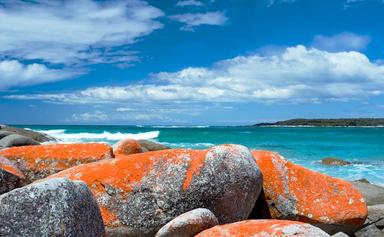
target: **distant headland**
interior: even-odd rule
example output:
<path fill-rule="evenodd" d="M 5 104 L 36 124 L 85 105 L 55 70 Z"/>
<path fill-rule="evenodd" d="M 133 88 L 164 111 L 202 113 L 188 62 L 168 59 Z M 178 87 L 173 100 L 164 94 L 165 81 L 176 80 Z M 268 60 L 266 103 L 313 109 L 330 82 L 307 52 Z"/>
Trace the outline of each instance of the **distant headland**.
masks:
<path fill-rule="evenodd" d="M 326 127 L 377 127 L 384 126 L 384 118 L 351 118 L 329 119 L 303 119 L 299 118 L 297 119 L 293 119 L 282 121 L 275 122 L 271 123 L 258 123 L 251 126 L 260 126 L 258 127 L 265 126 L 303 126 Z"/>

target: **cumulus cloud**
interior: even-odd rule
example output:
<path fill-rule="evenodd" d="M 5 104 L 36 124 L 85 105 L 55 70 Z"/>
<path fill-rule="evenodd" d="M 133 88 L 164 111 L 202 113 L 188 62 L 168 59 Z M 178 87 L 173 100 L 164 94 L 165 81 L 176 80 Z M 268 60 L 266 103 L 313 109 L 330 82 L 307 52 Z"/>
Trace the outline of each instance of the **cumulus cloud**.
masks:
<path fill-rule="evenodd" d="M 194 0 L 186 0 L 182 1 L 178 1 L 176 4 L 176 6 L 180 7 L 191 6 L 201 6 L 205 5 L 200 1 Z"/>
<path fill-rule="evenodd" d="M 277 102 L 290 103 L 305 102 L 316 103 L 327 100 L 347 100 L 379 95 L 384 92 L 384 65 L 371 61 L 363 54 L 355 51 L 347 52 L 329 52 L 300 45 L 295 47 L 290 47 L 283 51 L 272 55 L 263 56 L 256 54 L 241 56 L 218 62 L 209 68 L 199 67 L 191 67 L 175 72 L 162 72 L 152 75 L 150 79 L 144 83 L 125 86 L 90 88 L 75 92 L 55 94 L 9 95 L 5 98 L 14 99 L 34 99 L 48 101 L 56 103 L 89 103 L 93 104 L 108 103 L 143 103 L 156 104 L 169 102 L 174 103 L 227 102 L 255 102 L 270 103 Z"/>
<path fill-rule="evenodd" d="M 177 21 L 184 24 L 181 29 L 182 30 L 190 31 L 194 30 L 195 27 L 202 25 L 223 25 L 227 22 L 228 18 L 223 12 L 215 11 L 217 12 L 196 13 L 189 13 L 183 14 L 173 15 L 169 17 L 171 20 Z"/>
<path fill-rule="evenodd" d="M 340 51 L 357 50 L 357 51 L 365 49 L 370 42 L 371 42 L 371 38 L 369 36 L 365 35 L 359 35 L 352 33 L 348 32 L 345 32 L 331 36 L 317 35 L 314 39 L 312 43 L 313 46 L 319 49 L 330 51 Z"/>
<path fill-rule="evenodd" d="M 52 69 L 48 68 L 43 64 L 34 63 L 28 64 L 24 64 L 16 60 L 4 60 L 0 62 L 0 89 L 4 89 L 18 85 L 31 85 L 49 82 L 61 80 L 73 77 L 74 76 L 79 75 L 82 71 L 59 69 Z"/>
<path fill-rule="evenodd" d="M 135 60 L 126 50 L 120 51 L 116 47 L 132 44 L 139 38 L 149 34 L 155 30 L 163 27 L 156 19 L 164 15 L 162 11 L 140 0 L 122 1 L 117 0 L 109 1 L 77 0 L 61 1 L 49 1 L 45 0 L 29 1 L 16 1 L 5 1 L 0 4 L 0 54 L 4 57 L 32 60 L 36 59 L 55 64 L 105 63 L 118 61 L 125 62 Z"/>

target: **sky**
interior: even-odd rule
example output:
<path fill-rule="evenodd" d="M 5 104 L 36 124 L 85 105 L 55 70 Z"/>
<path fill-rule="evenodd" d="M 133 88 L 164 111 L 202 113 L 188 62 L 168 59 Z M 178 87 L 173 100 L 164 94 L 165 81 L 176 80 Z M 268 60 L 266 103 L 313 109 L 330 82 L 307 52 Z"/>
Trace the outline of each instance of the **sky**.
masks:
<path fill-rule="evenodd" d="M 331 118 L 384 117 L 384 0 L 174 0 L 151 1 L 129 0 L 113 0 L 109 1 L 77 0 L 60 1 L 40 0 L 21 1 L 17 0 L 0 0 L 0 123 L 11 124 L 116 124 L 139 125 L 243 125 L 297 118 Z"/>

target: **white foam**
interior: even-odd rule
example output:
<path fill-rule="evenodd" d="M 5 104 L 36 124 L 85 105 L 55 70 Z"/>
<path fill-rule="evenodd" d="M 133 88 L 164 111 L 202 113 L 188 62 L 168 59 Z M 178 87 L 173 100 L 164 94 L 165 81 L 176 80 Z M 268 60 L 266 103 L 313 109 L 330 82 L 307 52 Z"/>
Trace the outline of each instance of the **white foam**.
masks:
<path fill-rule="evenodd" d="M 139 140 L 140 139 L 154 139 L 158 137 L 160 133 L 159 131 L 154 131 L 139 133 L 133 134 L 135 133 L 123 133 L 119 132 L 113 133 L 105 131 L 101 133 L 88 133 L 84 132 L 80 133 L 66 133 L 66 130 L 62 129 L 57 129 L 55 130 L 44 130 L 38 131 L 45 133 L 58 139 L 64 142 L 83 142 L 96 141 L 94 142 L 101 141 L 116 141 L 127 138 Z"/>
<path fill-rule="evenodd" d="M 190 126 L 176 125 L 155 125 L 150 127 L 155 128 L 207 128 L 211 127 L 207 125 L 194 125 L 196 126 L 192 125 Z"/>

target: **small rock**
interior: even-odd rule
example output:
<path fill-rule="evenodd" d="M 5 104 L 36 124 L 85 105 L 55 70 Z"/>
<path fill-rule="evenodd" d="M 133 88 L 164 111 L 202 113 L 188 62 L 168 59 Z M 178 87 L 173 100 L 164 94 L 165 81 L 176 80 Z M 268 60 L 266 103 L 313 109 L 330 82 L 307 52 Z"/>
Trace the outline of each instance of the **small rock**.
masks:
<path fill-rule="evenodd" d="M 219 225 L 199 233 L 196 237 L 262 237 L 329 237 L 329 235 L 320 229 L 307 223 L 303 223 L 294 221 L 282 220 L 249 220 L 223 225 Z"/>
<path fill-rule="evenodd" d="M 286 160 L 277 153 L 265 151 L 254 151 L 253 155 L 263 175 L 263 187 L 269 212 L 270 218 L 295 220 L 310 223 L 319 227 L 330 234 L 341 232 L 351 234 L 362 227 L 367 216 L 367 208 L 362 194 L 349 182 L 322 174 L 292 163 Z M 252 216 L 252 218 L 268 218 L 263 216 L 259 217 Z M 255 206 L 255 208 L 263 208 L 263 206 Z"/>
<path fill-rule="evenodd" d="M 92 143 L 84 144 L 80 143 L 78 144 L 54 144 L 33 146 L 13 147 L 2 150 L 0 150 L 0 155 L 15 163 L 20 170 L 24 173 L 29 183 L 74 166 L 92 162 L 113 157 L 112 149 L 109 145 L 97 143 Z"/>
<path fill-rule="evenodd" d="M 363 195 L 368 206 L 373 205 L 384 204 L 384 187 L 383 187 L 376 185 L 367 183 L 354 181 L 353 183 L 352 181 L 353 186 L 359 190 Z"/>
<path fill-rule="evenodd" d="M 218 220 L 215 216 L 210 210 L 203 208 L 198 208 L 180 215 L 176 217 L 176 218 L 169 222 L 164 226 L 157 232 L 156 237 L 176 237 L 180 236 L 185 237 L 192 237 L 204 230 L 212 227 L 219 224 Z"/>
<path fill-rule="evenodd" d="M 52 179 L 44 182 L 36 183 L 9 192 L 0 196 L 0 230 L 1 236 L 60 236 L 64 237 L 68 236 L 97 237 L 105 236 L 105 232 L 99 209 L 96 202 L 87 186 L 82 182 L 73 182 L 66 179 Z"/>
<path fill-rule="evenodd" d="M 357 237 L 383 237 L 383 235 L 382 231 L 373 224 L 371 225 L 369 225 L 358 231 L 354 234 Z"/>
<path fill-rule="evenodd" d="M 340 166 L 349 165 L 352 163 L 341 159 L 340 159 L 329 157 L 327 158 L 325 158 L 321 160 L 321 164 L 331 166 Z"/>
<path fill-rule="evenodd" d="M 10 161 L 4 157 L 0 157 L 0 195 L 4 193 L 8 192 L 16 188 L 21 187 L 25 184 L 25 177 L 21 171 Z"/>
<path fill-rule="evenodd" d="M 350 237 L 348 235 L 342 232 L 339 232 L 333 235 L 331 236 L 334 237 Z"/>
<path fill-rule="evenodd" d="M 4 147 L 21 146 L 36 145 L 40 144 L 40 143 L 27 137 L 16 134 L 12 134 L 2 138 L 0 141 L 0 146 Z"/>
<path fill-rule="evenodd" d="M 120 141 L 113 146 L 113 153 L 116 155 L 128 155 L 137 153 L 141 153 L 143 152 L 141 146 L 139 142 L 133 139 L 124 139 Z"/>
<path fill-rule="evenodd" d="M 171 148 L 166 146 L 159 143 L 154 142 L 149 140 L 140 140 L 137 142 L 139 142 L 143 151 L 143 152 L 152 151 L 163 150 L 167 149 L 171 149 Z"/>
<path fill-rule="evenodd" d="M 221 223 L 228 223 L 246 219 L 250 213 L 260 192 L 262 184 L 262 177 L 250 151 L 245 146 L 235 145 L 222 145 L 203 150 L 173 149 L 149 152 L 130 155 L 128 159 L 112 159 L 100 161 L 71 168 L 51 176 L 47 178 L 65 177 L 75 180 L 83 180 L 93 192 L 99 204 L 108 234 L 126 236 L 154 236 L 159 229 L 173 219 L 181 214 L 196 208 L 206 208 L 212 211 Z"/>
<path fill-rule="evenodd" d="M 369 180 L 368 180 L 364 178 L 356 180 L 353 182 L 358 182 L 370 184 Z"/>

